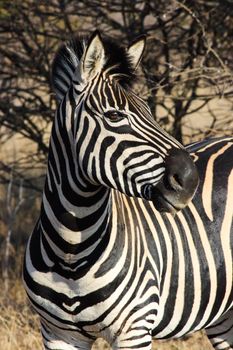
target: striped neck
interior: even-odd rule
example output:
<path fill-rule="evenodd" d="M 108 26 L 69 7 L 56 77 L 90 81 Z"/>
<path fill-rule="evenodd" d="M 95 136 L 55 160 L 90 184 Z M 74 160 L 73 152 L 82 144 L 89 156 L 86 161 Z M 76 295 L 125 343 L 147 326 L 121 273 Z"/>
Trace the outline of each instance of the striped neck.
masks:
<path fill-rule="evenodd" d="M 74 154 L 76 145 L 73 141 L 73 130 L 69 127 L 70 121 L 70 117 L 66 113 L 66 120 L 62 120 L 62 113 L 58 111 L 57 115 L 54 122 L 50 142 L 50 146 L 48 162 L 48 168 L 42 203 L 41 216 L 41 230 L 43 238 L 43 244 L 46 252 L 51 261 L 56 261 L 70 269 L 72 264 L 74 269 L 80 266 L 85 266 L 99 256 L 108 240 L 110 230 L 109 226 L 111 221 L 111 190 L 100 185 L 93 184 L 87 179 L 78 165 L 78 162 L 74 163 Z"/>
<path fill-rule="evenodd" d="M 108 242 L 111 223 L 111 191 L 102 187 L 94 192 L 88 192 L 88 196 L 82 196 L 77 193 L 73 201 L 67 200 L 66 195 L 70 190 L 62 183 L 55 187 L 53 186 L 52 191 L 49 187 L 47 178 L 43 197 L 40 222 L 41 228 L 43 245 L 46 252 L 51 261 L 57 261 L 62 268 L 68 269 L 76 272 L 81 267 L 85 268 L 99 257 L 105 248 Z"/>

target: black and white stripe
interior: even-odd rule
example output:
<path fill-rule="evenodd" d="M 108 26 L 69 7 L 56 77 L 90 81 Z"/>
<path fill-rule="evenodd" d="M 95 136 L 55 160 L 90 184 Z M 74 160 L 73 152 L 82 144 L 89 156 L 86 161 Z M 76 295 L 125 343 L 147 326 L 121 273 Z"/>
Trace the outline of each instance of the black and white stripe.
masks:
<path fill-rule="evenodd" d="M 105 337 L 115 349 L 150 349 L 152 336 L 163 338 L 180 336 L 198 329 L 207 327 L 215 345 L 221 329 L 217 321 L 226 311 L 231 309 L 232 289 L 232 255 L 231 250 L 232 214 L 232 166 L 233 138 L 228 138 L 205 142 L 190 146 L 200 174 L 200 185 L 192 202 L 175 216 L 157 211 L 154 207 L 173 212 L 186 205 L 196 189 L 196 173 L 188 155 L 176 141 L 159 128 L 154 121 L 146 104 L 129 89 L 130 81 L 144 48 L 144 38 L 138 40 L 126 50 L 104 42 L 96 32 L 88 42 L 70 44 L 62 49 L 54 64 L 55 89 L 59 103 L 52 130 L 47 172 L 40 217 L 29 240 L 25 256 L 24 271 L 25 288 L 33 306 L 40 316 L 45 349 L 67 350 L 88 349 L 97 337 Z M 227 330 L 232 324 L 224 319 L 221 323 Z M 233 342 L 229 338 L 223 338 L 229 345 Z M 183 178 L 176 165 L 186 174 Z M 217 345 L 215 349 L 228 349 Z M 214 321 L 218 325 L 213 328 Z"/>

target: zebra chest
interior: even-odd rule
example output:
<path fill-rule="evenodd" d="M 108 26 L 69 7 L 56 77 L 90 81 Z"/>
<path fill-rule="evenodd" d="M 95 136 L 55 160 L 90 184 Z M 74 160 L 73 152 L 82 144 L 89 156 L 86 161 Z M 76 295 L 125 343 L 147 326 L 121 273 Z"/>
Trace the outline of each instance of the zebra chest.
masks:
<path fill-rule="evenodd" d="M 75 328 L 78 332 L 92 334 L 99 336 L 106 332 L 112 334 L 119 332 L 123 324 L 133 323 L 133 321 L 127 321 L 130 315 L 138 315 L 144 306 L 148 307 L 146 314 L 153 314 L 158 300 L 158 290 L 156 286 L 154 273 L 151 267 L 147 256 L 141 247 L 139 236 L 134 239 L 128 236 L 122 227 L 118 226 L 119 230 L 116 235 L 111 237 L 107 246 L 102 255 L 97 259 L 93 265 L 86 269 L 83 269 L 81 274 L 64 269 L 58 264 L 54 264 L 45 270 L 42 265 L 38 265 L 36 270 L 31 272 L 31 278 L 38 282 L 31 290 L 34 288 L 34 303 L 59 319 L 59 326 L 61 326 L 64 320 L 70 324 L 71 329 Z M 143 319 L 145 318 L 144 311 L 141 311 Z M 43 294 L 43 298 L 37 296 Z"/>
<path fill-rule="evenodd" d="M 63 279 L 55 274 L 47 275 L 47 280 L 43 280 L 43 288 L 47 288 L 46 301 L 39 299 L 35 296 L 34 301 L 38 303 L 39 308 L 43 307 L 49 314 L 53 314 L 59 321 L 57 326 L 61 326 L 65 322 L 70 325 L 70 329 L 76 330 L 77 334 L 84 334 L 95 337 L 102 336 L 110 338 L 122 330 L 123 325 L 129 327 L 134 323 L 134 318 L 137 319 L 140 314 L 143 319 L 152 314 L 156 306 L 157 299 L 155 298 L 156 288 L 151 285 L 151 277 L 150 275 L 133 278 L 132 271 L 126 271 L 123 275 L 118 275 L 113 272 L 97 278 L 90 272 L 79 280 Z M 43 315 L 46 320 L 47 315 Z M 146 315 L 145 312 L 144 307 L 146 307 Z M 149 317 L 154 320 L 153 316 Z"/>

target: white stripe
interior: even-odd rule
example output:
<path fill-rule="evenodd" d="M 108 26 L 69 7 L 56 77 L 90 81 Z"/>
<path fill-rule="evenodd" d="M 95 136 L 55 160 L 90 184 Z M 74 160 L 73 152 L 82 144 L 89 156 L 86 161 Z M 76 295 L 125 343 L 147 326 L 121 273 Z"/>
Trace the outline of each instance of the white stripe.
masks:
<path fill-rule="evenodd" d="M 205 210 L 206 214 L 211 221 L 213 221 L 212 204 L 212 193 L 214 189 L 213 183 L 214 169 L 214 163 L 217 158 L 224 153 L 227 149 L 231 147 L 233 143 L 229 142 L 217 152 L 210 156 L 205 173 L 205 177 L 202 192 L 202 198 L 203 206 Z"/>

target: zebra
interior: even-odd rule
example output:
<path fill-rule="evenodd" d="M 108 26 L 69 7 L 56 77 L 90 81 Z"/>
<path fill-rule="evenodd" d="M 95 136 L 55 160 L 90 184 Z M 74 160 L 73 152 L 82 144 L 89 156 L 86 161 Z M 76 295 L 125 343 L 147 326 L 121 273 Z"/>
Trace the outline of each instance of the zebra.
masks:
<path fill-rule="evenodd" d="M 54 60 L 52 72 L 53 87 L 58 101 L 58 106 L 51 133 L 48 166 L 39 219 L 29 239 L 25 255 L 23 273 L 24 284 L 29 299 L 40 318 L 44 348 L 60 350 L 89 349 L 98 337 L 104 337 L 114 349 L 151 349 L 152 337 L 163 338 L 177 337 L 205 327 L 215 349 L 233 349 L 231 332 L 232 284 L 232 263 L 230 234 L 232 230 L 232 209 L 230 204 L 232 195 L 232 137 L 208 141 L 190 146 L 186 150 L 154 121 L 147 105 L 130 88 L 145 48 L 145 37 L 138 38 L 127 48 L 123 48 L 102 38 L 97 31 L 90 38 L 82 41 L 75 39 L 61 47 Z M 192 156 L 197 166 L 201 183 L 197 189 L 198 175 Z"/>

